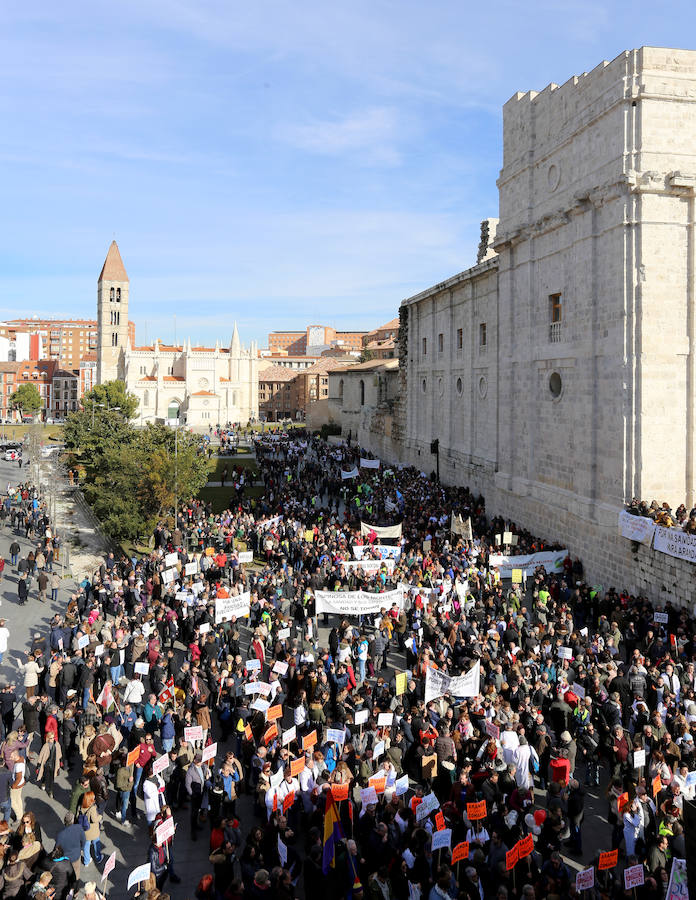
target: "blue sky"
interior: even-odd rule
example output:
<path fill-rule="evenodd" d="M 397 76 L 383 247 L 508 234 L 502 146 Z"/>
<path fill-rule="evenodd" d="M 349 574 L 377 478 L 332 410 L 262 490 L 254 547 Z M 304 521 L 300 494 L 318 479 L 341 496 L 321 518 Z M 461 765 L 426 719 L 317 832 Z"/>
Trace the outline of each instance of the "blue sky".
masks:
<path fill-rule="evenodd" d="M 268 331 L 320 323 L 348 329 L 373 328 L 396 315 L 400 300 L 474 263 L 481 218 L 497 214 L 496 178 L 501 164 L 502 104 L 517 90 L 539 89 L 587 70 L 626 49 L 644 44 L 682 47 L 696 20 L 691 3 L 452 2 L 353 0 L 349 3 L 211 0 L 121 0 L 117 3 L 35 4 L 4 4 L 0 10 L 0 186 L 0 314 L 94 316 L 97 277 L 111 238 L 116 235 L 131 282 L 131 312 L 139 339 L 173 338 L 176 315 L 178 337 L 201 341 L 228 340 L 236 318 L 244 341 L 254 338 L 264 347 Z"/>

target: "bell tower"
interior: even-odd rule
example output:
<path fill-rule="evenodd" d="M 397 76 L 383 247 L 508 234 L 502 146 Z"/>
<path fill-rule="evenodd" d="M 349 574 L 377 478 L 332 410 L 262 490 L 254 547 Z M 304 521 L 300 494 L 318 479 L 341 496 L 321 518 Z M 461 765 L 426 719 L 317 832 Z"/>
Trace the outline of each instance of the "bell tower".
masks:
<path fill-rule="evenodd" d="M 98 280 L 97 331 L 97 383 L 101 384 L 118 378 L 118 362 L 121 351 L 126 349 L 128 337 L 128 316 L 129 280 L 115 239 L 110 246 Z"/>

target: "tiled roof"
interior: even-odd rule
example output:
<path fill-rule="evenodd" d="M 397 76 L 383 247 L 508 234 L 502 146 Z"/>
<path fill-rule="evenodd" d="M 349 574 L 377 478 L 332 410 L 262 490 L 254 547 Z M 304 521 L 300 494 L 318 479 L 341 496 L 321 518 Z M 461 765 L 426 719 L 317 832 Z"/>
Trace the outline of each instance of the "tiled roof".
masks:
<path fill-rule="evenodd" d="M 108 281 L 125 282 L 129 281 L 119 250 L 117 243 L 114 239 L 109 248 L 106 259 L 100 274 L 98 281 L 106 280 Z"/>
<path fill-rule="evenodd" d="M 217 396 L 214 392 L 206 391 L 199 391 L 193 393 L 192 396 L 205 397 L 213 397 Z"/>
<path fill-rule="evenodd" d="M 278 366 L 272 365 L 262 370 L 259 374 L 258 378 L 259 382 L 270 382 L 291 381 L 300 373 L 287 367 Z"/>
<path fill-rule="evenodd" d="M 184 378 L 179 376 L 175 376 L 165 375 L 167 376 L 163 376 L 162 380 L 166 382 L 184 382 Z"/>

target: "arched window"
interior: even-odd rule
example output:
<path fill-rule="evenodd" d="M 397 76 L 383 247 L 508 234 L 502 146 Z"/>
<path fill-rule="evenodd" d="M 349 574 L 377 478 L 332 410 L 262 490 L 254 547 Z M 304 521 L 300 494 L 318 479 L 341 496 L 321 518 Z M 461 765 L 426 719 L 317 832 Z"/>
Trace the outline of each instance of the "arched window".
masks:
<path fill-rule="evenodd" d="M 338 392 L 339 400 L 343 401 L 344 389 L 344 383 L 343 379 L 340 379 L 339 384 L 339 390 Z"/>
<path fill-rule="evenodd" d="M 168 407 L 168 415 L 167 413 L 169 419 L 179 419 L 180 407 L 178 401 L 171 401 Z"/>
<path fill-rule="evenodd" d="M 360 383 L 360 404 L 362 407 L 365 403 L 365 385 L 363 380 L 361 380 Z"/>
<path fill-rule="evenodd" d="M 120 302 L 121 300 L 121 290 L 122 289 L 118 288 L 116 290 L 116 302 Z"/>
<path fill-rule="evenodd" d="M 112 287 L 110 290 L 110 301 L 113 302 L 115 298 L 115 289 Z"/>

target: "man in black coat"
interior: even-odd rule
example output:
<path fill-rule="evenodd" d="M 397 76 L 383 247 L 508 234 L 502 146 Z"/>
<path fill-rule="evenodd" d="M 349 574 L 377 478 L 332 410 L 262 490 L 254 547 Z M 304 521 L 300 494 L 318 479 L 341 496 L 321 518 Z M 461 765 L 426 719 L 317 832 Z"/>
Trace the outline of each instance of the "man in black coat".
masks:
<path fill-rule="evenodd" d="M 76 878 L 79 879 L 80 875 L 82 853 L 86 842 L 84 829 L 80 824 L 74 822 L 73 813 L 67 812 L 64 818 L 64 827 L 56 836 L 56 846 L 60 846 L 71 863 Z"/>

